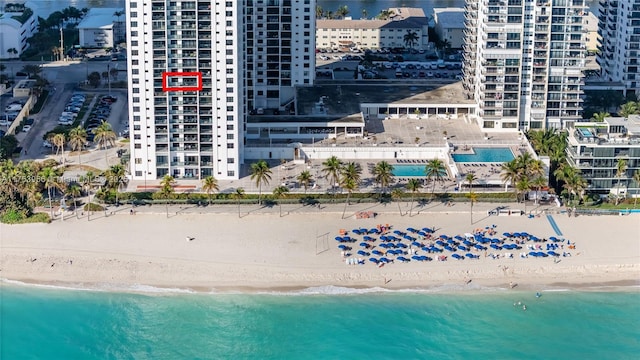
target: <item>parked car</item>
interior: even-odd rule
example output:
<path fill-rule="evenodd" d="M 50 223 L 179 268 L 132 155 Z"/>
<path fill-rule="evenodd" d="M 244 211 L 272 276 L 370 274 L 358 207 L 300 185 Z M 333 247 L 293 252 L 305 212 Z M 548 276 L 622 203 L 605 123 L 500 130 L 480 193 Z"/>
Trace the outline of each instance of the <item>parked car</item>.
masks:
<path fill-rule="evenodd" d="M 43 141 L 43 142 L 42 146 L 46 148 L 52 148 L 52 144 L 48 141 L 47 140 Z"/>
<path fill-rule="evenodd" d="M 28 132 L 31 128 L 33 126 L 29 125 L 25 125 L 22 127 L 22 131 L 24 132 Z"/>

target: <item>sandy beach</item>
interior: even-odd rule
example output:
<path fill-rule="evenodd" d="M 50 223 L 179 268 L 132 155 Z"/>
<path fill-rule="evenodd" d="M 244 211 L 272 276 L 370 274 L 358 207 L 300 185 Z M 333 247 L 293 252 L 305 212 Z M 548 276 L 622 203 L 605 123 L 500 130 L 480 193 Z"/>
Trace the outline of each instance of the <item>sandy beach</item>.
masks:
<path fill-rule="evenodd" d="M 341 219 L 342 205 L 333 205 L 321 210 L 302 208 L 280 216 L 276 207 L 270 211 L 254 211 L 239 218 L 236 206 L 217 207 L 214 213 L 176 213 L 172 210 L 168 219 L 161 207 L 131 215 L 124 209 L 110 216 L 97 215 L 92 219 L 70 217 L 64 222 L 56 221 L 51 224 L 0 225 L 0 278 L 34 283 L 114 289 L 132 289 L 139 285 L 200 291 L 256 291 L 294 289 L 322 286 L 404 288 L 426 288 L 452 285 L 456 287 L 511 287 L 517 284 L 517 288 L 576 287 L 600 285 L 640 285 L 640 215 L 568 217 L 565 213 L 552 216 L 565 237 L 576 245 L 571 257 L 521 258 L 516 255 L 524 250 L 511 251 L 515 257 L 494 259 L 479 251 L 480 260 L 456 260 L 401 263 L 397 261 L 380 268 L 368 262 L 364 265 L 346 265 L 334 238 L 340 230 L 389 224 L 395 229 L 437 227 L 436 235 L 445 234 L 452 236 L 495 224 L 497 233 L 524 231 L 542 238 L 556 235 L 546 216 L 533 218 L 488 216 L 480 209 L 475 215 L 477 221 L 471 226 L 468 210 L 461 205 L 458 211 L 440 209 L 402 217 L 390 207 L 376 210 L 380 214 L 374 219 Z M 499 252 L 491 249 L 488 254 Z"/>

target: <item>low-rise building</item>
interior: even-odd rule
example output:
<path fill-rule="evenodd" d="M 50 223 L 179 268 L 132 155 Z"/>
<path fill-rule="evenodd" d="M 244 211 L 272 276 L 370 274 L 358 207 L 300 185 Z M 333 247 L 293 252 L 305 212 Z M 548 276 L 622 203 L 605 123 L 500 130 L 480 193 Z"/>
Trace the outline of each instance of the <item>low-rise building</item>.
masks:
<path fill-rule="evenodd" d="M 465 25 L 464 8 L 434 8 L 434 15 L 433 19 L 435 23 L 435 31 L 436 33 L 442 41 L 448 41 L 452 48 L 458 49 L 463 47 L 464 43 L 464 33 Z"/>
<path fill-rule="evenodd" d="M 117 14 L 124 13 L 123 9 L 113 8 L 93 8 L 85 16 L 78 26 L 79 34 L 79 43 L 81 47 L 92 48 L 114 47 L 119 42 L 124 40 L 124 15 L 117 16 Z"/>
<path fill-rule="evenodd" d="M 604 195 L 612 193 L 622 196 L 640 196 L 640 183 L 633 181 L 633 175 L 636 171 L 640 171 L 640 115 L 632 115 L 628 118 L 616 117 L 605 118 L 604 122 L 592 122 L 576 123 L 569 131 L 567 151 L 567 160 L 570 165 L 579 169 L 587 183 L 587 191 Z M 618 174 L 618 166 L 620 161 L 624 161 L 626 169 L 623 174 Z"/>
<path fill-rule="evenodd" d="M 32 90 L 35 86 L 36 84 L 36 80 L 32 80 L 26 79 L 24 80 L 20 80 L 13 88 L 13 97 L 16 98 L 23 98 L 28 97 L 32 94 Z"/>
<path fill-rule="evenodd" d="M 399 48 L 404 47 L 418 49 L 426 49 L 429 43 L 428 34 L 428 19 L 425 15 L 423 10 L 418 8 L 390 8 L 389 10 L 393 15 L 386 20 L 374 19 L 357 20 L 347 19 L 338 20 L 328 19 L 320 19 L 316 21 L 316 47 L 321 48 L 341 49 L 350 48 L 366 49 Z M 406 38 L 407 34 L 413 34 Z"/>
<path fill-rule="evenodd" d="M 32 10 L 22 4 L 7 4 L 0 14 L 0 59 L 5 58 L 17 58 L 27 49 L 29 45 L 27 41 L 37 30 L 37 19 Z"/>

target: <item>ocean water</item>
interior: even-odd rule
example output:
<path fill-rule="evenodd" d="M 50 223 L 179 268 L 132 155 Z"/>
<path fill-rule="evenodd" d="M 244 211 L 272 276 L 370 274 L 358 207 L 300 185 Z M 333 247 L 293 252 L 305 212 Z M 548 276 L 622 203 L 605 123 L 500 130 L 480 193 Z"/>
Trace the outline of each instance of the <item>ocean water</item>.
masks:
<path fill-rule="evenodd" d="M 228 294 L 158 293 L 138 294 L 95 291 L 63 290 L 0 284 L 0 359 L 347 359 L 636 359 L 640 349 L 640 291 L 608 292 L 546 291 L 537 299 L 535 293 L 498 290 L 451 292 L 392 292 L 350 291 L 332 287 L 277 294 Z M 527 305 L 527 311 L 513 304 L 519 300 Z"/>

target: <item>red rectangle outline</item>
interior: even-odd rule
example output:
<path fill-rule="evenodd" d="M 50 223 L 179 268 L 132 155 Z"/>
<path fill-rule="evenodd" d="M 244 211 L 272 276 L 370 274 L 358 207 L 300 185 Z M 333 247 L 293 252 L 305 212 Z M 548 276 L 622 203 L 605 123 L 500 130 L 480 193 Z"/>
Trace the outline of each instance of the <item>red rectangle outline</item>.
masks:
<path fill-rule="evenodd" d="M 203 87 L 202 72 L 162 72 L 162 87 L 163 91 L 167 92 L 172 91 L 201 91 Z M 195 87 L 167 87 L 168 77 L 179 77 L 177 76 L 184 77 L 197 77 L 197 81 L 198 85 Z"/>

